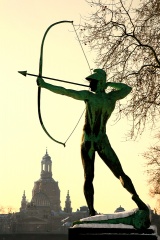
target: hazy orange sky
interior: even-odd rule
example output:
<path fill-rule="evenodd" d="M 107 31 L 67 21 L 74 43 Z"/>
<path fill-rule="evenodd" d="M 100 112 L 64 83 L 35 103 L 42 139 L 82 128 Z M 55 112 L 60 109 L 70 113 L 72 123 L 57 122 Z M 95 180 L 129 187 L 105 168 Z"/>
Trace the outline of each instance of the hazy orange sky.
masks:
<path fill-rule="evenodd" d="M 27 198 L 30 202 L 34 182 L 40 178 L 40 174 L 41 160 L 45 153 L 47 146 L 48 152 L 52 159 L 52 163 L 53 178 L 58 181 L 61 192 L 61 205 L 63 209 L 68 189 L 70 193 L 72 205 L 74 211 L 82 205 L 86 205 L 83 193 L 83 172 L 80 155 L 80 144 L 84 118 L 82 118 L 75 132 L 67 144 L 66 148 L 53 142 L 46 136 L 41 127 L 38 119 L 37 108 L 37 90 L 36 79 L 32 77 L 24 77 L 17 72 L 21 70 L 27 70 L 31 73 L 38 74 L 40 47 L 43 35 L 48 26 L 55 22 L 65 20 L 73 20 L 75 25 L 79 24 L 81 20 L 81 16 L 86 16 L 94 10 L 83 0 L 57 0 L 59 1 L 43 0 L 26 1 L 18 0 L 0 0 L 0 6 L 1 12 L 0 16 L 1 34 L 0 42 L 1 52 L 0 56 L 1 72 L 1 81 L 0 108 L 1 112 L 0 137 L 0 205 L 7 206 L 12 206 L 18 211 L 23 193 L 25 189 Z M 48 35 L 45 43 L 44 56 L 44 63 L 43 74 L 51 77 L 58 78 L 85 84 L 85 77 L 90 74 L 88 67 L 79 44 L 77 40 L 71 24 L 61 24 L 54 27 Z M 107 131 L 112 145 L 119 157 L 126 174 L 130 176 L 139 194 L 145 202 L 150 204 L 153 209 L 155 205 L 155 201 L 148 196 L 149 187 L 146 182 L 147 178 L 144 172 L 144 165 L 145 161 L 141 155 L 151 143 L 152 139 L 148 131 L 139 139 L 135 142 L 131 141 L 125 142 L 125 135 L 129 128 L 129 124 L 125 119 L 121 119 L 117 124 L 114 124 L 115 116 L 114 113 L 108 124 Z M 44 90 L 42 92 L 42 114 L 46 127 L 52 136 L 64 142 L 73 129 L 85 107 L 84 103 L 53 94 Z M 130 196 L 100 159 L 96 156 L 96 165 L 94 185 L 95 185 L 95 209 L 99 212 L 105 213 L 114 211 L 117 207 L 121 205 L 127 210 L 131 209 L 136 207 Z M 84 48 L 88 59 L 92 68 L 97 68 L 94 64 L 94 54 L 86 48 Z M 72 85 L 63 85 L 65 87 L 73 89 Z M 84 88 L 74 87 L 77 91 Z"/>

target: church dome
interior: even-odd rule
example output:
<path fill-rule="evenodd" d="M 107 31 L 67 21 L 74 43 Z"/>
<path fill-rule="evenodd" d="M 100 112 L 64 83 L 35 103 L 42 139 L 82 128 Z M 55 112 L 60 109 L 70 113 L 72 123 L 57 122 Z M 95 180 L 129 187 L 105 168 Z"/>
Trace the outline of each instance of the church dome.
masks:
<path fill-rule="evenodd" d="M 37 193 L 33 196 L 32 201 L 37 206 L 50 206 L 50 202 L 48 198 L 44 193 L 40 192 L 38 193 Z"/>
<path fill-rule="evenodd" d="M 32 199 L 34 202 L 36 206 L 50 206 L 51 210 L 55 211 L 53 212 L 58 212 L 61 210 L 60 201 L 60 190 L 58 184 L 52 177 L 52 163 L 51 158 L 48 154 L 47 149 L 45 154 L 41 161 L 41 172 L 40 176 L 41 176 L 39 180 L 34 182 L 34 187 L 32 191 Z"/>
<path fill-rule="evenodd" d="M 115 211 L 115 213 L 118 212 L 124 212 L 126 210 L 122 207 L 121 206 L 120 204 L 120 208 L 119 206 Z"/>

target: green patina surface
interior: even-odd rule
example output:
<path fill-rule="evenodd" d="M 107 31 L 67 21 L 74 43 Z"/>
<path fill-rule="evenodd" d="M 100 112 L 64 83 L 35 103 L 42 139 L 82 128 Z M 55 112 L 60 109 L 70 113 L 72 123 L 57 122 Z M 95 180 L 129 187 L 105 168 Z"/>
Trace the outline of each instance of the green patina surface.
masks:
<path fill-rule="evenodd" d="M 90 221 L 75 221 L 73 224 L 73 226 L 79 224 L 121 224 L 131 225 L 136 229 L 145 229 L 149 227 L 150 226 L 150 222 L 149 211 L 142 210 L 138 210 L 138 211 L 129 216 L 125 217 L 111 219 Z"/>
<path fill-rule="evenodd" d="M 111 170 L 115 177 L 119 179 L 122 185 L 132 196 L 133 201 L 137 204 L 139 211 L 133 215 L 135 216 L 119 219 L 113 220 L 106 220 L 105 224 L 106 223 L 121 223 L 130 224 L 137 228 L 145 228 L 149 227 L 149 210 L 145 203 L 142 201 L 137 193 L 131 180 L 125 173 L 119 160 L 109 141 L 108 137 L 106 133 L 106 125 L 110 117 L 116 106 L 116 102 L 124 98 L 131 92 L 132 88 L 126 84 L 119 82 L 118 83 L 106 81 L 107 73 L 102 69 L 95 69 L 91 75 L 85 78 L 90 83 L 89 86 L 91 91 L 86 90 L 76 91 L 78 90 L 67 89 L 63 87 L 52 85 L 46 82 L 40 77 L 37 78 L 37 84 L 41 87 L 53 92 L 57 94 L 64 95 L 72 98 L 76 100 L 84 101 L 86 106 L 85 121 L 83 129 L 83 133 L 81 147 L 81 154 L 84 171 L 84 175 L 85 179 L 84 184 L 84 193 L 89 210 L 90 216 L 94 216 L 96 212 L 94 208 L 94 188 L 93 184 L 94 174 L 94 169 L 95 153 L 97 152 L 100 157 L 107 166 Z M 105 91 L 108 87 L 112 88 L 110 92 Z"/>

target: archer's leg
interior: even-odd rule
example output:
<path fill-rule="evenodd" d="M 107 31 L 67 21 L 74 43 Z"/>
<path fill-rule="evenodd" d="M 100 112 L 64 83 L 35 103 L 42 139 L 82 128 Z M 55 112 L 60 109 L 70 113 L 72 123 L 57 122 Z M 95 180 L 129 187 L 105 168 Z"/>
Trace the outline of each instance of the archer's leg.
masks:
<path fill-rule="evenodd" d="M 94 204 L 94 189 L 93 185 L 94 173 L 94 168 L 95 150 L 91 151 L 91 142 L 83 142 L 81 148 L 81 152 L 82 162 L 84 170 L 84 179 L 85 177 L 84 186 L 84 193 L 89 210 L 90 214 L 90 216 L 94 216 L 95 215 Z"/>
<path fill-rule="evenodd" d="M 135 201 L 135 202 L 140 210 L 144 210 L 148 209 L 148 208 L 144 202 L 140 199 L 136 191 L 130 178 L 125 174 L 123 170 L 120 162 L 116 154 L 112 148 L 107 137 L 106 138 L 104 142 L 103 140 L 103 146 L 99 147 L 101 148 L 98 147 L 98 153 L 99 155 L 105 163 L 110 169 L 115 176 L 119 179 L 123 186 L 127 191 L 131 193 L 133 201 Z M 104 144 L 105 142 L 105 146 Z"/>

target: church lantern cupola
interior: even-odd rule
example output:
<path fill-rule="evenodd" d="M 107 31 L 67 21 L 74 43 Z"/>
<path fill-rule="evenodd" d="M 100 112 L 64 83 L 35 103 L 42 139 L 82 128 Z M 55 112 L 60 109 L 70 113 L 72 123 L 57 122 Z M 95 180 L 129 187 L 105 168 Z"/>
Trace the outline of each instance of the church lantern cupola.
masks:
<path fill-rule="evenodd" d="M 52 178 L 52 163 L 51 158 L 48 154 L 47 150 L 46 149 L 46 153 L 42 159 L 41 164 L 41 177 L 42 179 L 47 178 Z"/>

